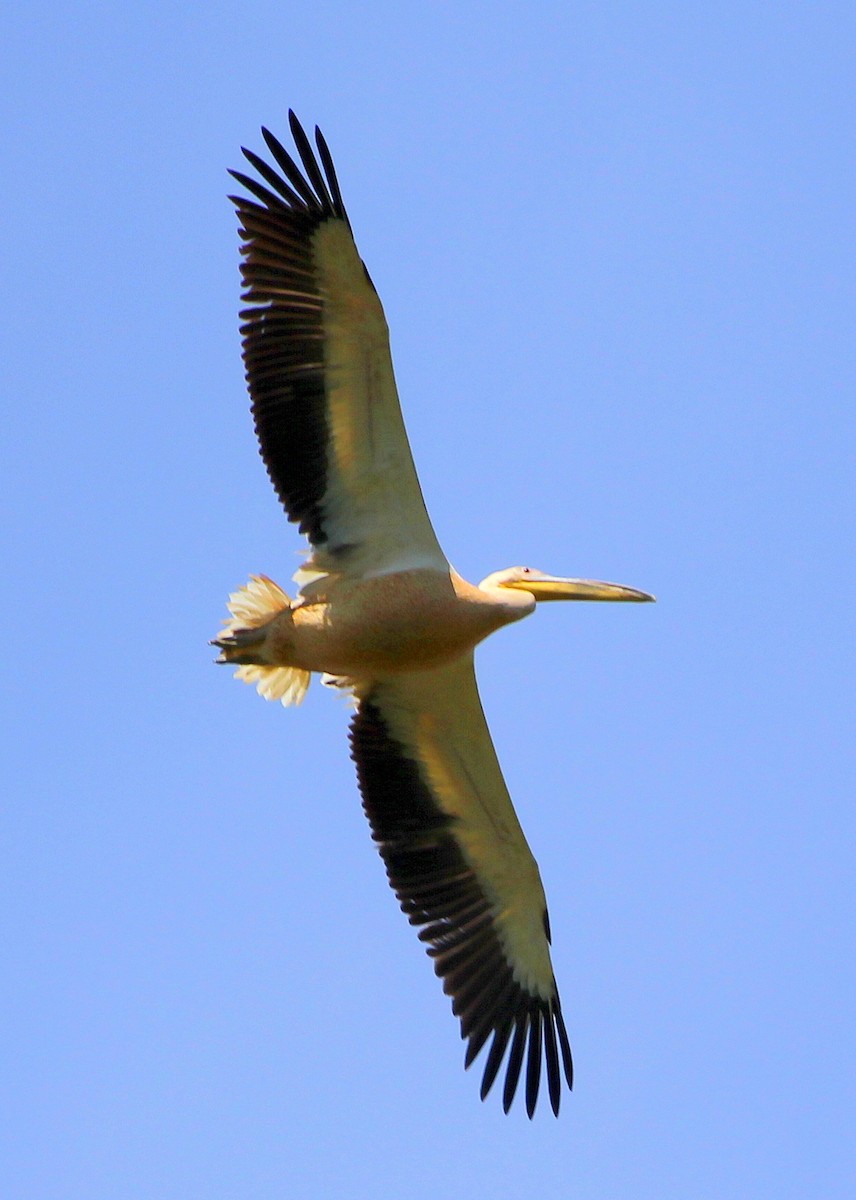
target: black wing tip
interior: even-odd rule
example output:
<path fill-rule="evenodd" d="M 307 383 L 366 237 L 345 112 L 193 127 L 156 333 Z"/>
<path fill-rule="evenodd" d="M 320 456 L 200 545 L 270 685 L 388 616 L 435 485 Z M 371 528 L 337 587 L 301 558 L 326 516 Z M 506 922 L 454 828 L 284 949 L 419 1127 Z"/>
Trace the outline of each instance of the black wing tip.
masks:
<path fill-rule="evenodd" d="M 274 197 L 274 207 L 281 205 L 294 212 L 306 214 L 315 222 L 331 218 L 342 220 L 350 227 L 332 160 L 327 144 L 318 126 L 314 128 L 317 156 L 302 124 L 293 109 L 288 109 L 288 125 L 302 168 L 267 126 L 261 125 L 262 137 L 282 176 L 245 146 L 240 147 L 242 154 L 253 167 L 283 198 Z M 261 196 L 259 192 L 260 185 L 239 172 L 230 169 L 228 173 L 270 208 L 269 195 Z M 240 199 L 229 198 L 234 204 L 240 204 Z"/>
<path fill-rule="evenodd" d="M 525 1058 L 525 1105 L 527 1116 L 532 1120 L 537 1107 L 542 1071 L 545 1066 L 550 1106 L 555 1117 L 559 1117 L 563 1074 L 569 1091 L 573 1091 L 573 1066 L 570 1048 L 557 997 L 552 1002 L 530 999 L 516 1005 L 512 1014 L 486 1027 L 478 1027 L 468 1034 L 462 1027 L 462 1036 L 469 1037 L 465 1058 L 465 1069 L 469 1068 L 481 1051 L 492 1032 L 493 1036 L 480 1087 L 480 1097 L 484 1102 L 498 1077 L 510 1041 L 511 1045 L 506 1062 L 502 1098 L 503 1113 L 508 1114 L 518 1090 Z"/>

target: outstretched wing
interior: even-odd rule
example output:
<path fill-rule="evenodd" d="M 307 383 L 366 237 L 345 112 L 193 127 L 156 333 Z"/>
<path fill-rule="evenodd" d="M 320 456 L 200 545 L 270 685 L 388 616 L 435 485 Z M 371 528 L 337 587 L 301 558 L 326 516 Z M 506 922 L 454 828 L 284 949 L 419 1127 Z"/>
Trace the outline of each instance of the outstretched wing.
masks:
<path fill-rule="evenodd" d="M 469 1066 L 492 1035 L 481 1088 L 482 1099 L 492 1087 L 510 1040 L 503 1099 L 504 1110 L 509 1110 L 526 1056 L 526 1107 L 530 1118 L 534 1112 L 544 1059 L 552 1109 L 559 1114 L 562 1067 L 569 1087 L 572 1083 L 572 1060 L 549 954 L 549 926 L 542 882 L 505 786 L 478 695 L 472 655 L 436 670 L 399 675 L 375 684 L 361 694 L 350 736 L 364 807 L 395 894 L 428 948 L 468 1043 L 465 1066 Z"/>
<path fill-rule="evenodd" d="M 260 450 L 277 493 L 288 514 L 314 546 L 312 568 L 361 576 L 420 566 L 447 567 L 425 507 L 400 411 L 383 308 L 356 248 L 328 148 L 318 128 L 315 134 L 320 165 L 294 113 L 289 114 L 290 126 L 303 171 L 267 129 L 262 131 L 276 168 L 246 148 L 243 153 L 264 182 L 234 171 L 233 175 L 254 198 L 232 197 L 240 219 L 246 308 L 242 313 L 243 354 Z"/>

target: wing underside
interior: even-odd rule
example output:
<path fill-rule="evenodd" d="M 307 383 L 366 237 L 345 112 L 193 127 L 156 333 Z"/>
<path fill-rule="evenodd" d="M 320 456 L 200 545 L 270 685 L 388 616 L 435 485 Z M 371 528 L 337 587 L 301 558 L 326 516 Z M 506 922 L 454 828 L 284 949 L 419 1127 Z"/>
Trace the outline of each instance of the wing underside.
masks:
<path fill-rule="evenodd" d="M 503 1096 L 504 1110 L 510 1108 L 525 1061 L 526 1108 L 533 1115 L 544 1063 L 552 1110 L 559 1111 L 562 1072 L 572 1085 L 571 1055 L 550 960 L 547 910 L 538 870 L 519 825 L 501 775 L 478 695 L 470 656 L 463 663 L 380 682 L 362 696 L 351 729 L 351 743 L 365 809 L 392 886 L 403 909 L 425 943 L 467 1040 L 467 1067 L 491 1038 L 481 1089 L 482 1098 L 489 1092 L 508 1049 Z"/>
<path fill-rule="evenodd" d="M 445 568 L 446 563 L 427 514 L 402 419 L 390 355 L 388 331 L 381 303 L 356 249 L 330 154 L 321 133 L 316 129 L 317 156 L 293 113 L 289 117 L 301 167 L 268 131 L 262 131 L 275 167 L 249 150 L 243 152 L 263 182 L 246 174 L 231 172 L 253 198 L 232 197 L 240 220 L 245 309 L 241 312 L 244 362 L 261 454 L 282 504 L 314 546 L 311 567 L 323 572 L 366 575 L 419 566 Z"/>

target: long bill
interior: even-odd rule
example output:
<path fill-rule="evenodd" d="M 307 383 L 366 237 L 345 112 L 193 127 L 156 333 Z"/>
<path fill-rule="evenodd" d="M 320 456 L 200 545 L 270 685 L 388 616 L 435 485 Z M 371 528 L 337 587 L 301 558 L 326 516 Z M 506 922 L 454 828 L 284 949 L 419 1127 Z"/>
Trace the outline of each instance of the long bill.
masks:
<path fill-rule="evenodd" d="M 539 602 L 543 601 L 560 600 L 627 602 L 653 602 L 656 598 L 651 594 L 630 587 L 609 582 L 595 580 L 555 577 L 531 571 L 526 577 L 502 585 L 529 592 Z"/>

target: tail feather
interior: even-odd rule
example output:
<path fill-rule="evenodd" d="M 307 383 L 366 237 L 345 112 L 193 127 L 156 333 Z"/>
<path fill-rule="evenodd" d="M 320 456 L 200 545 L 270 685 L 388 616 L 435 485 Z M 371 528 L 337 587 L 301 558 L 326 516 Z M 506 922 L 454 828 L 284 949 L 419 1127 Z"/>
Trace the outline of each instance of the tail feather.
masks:
<path fill-rule="evenodd" d="M 213 643 L 221 649 L 217 662 L 237 664 L 235 677 L 255 685 L 260 695 L 269 700 L 280 700 L 285 706 L 301 704 L 311 681 L 311 672 L 298 668 L 263 662 L 268 624 L 283 612 L 290 611 L 291 602 L 287 594 L 275 583 L 265 576 L 252 575 L 248 583 L 230 595 L 227 606 L 231 616 L 223 622 L 224 628 Z"/>
<path fill-rule="evenodd" d="M 227 603 L 232 620 L 225 620 L 223 634 L 230 636 L 247 629 L 258 629 L 283 610 L 290 607 L 291 602 L 289 596 L 273 581 L 264 575 L 251 575 L 248 583 L 231 594 Z"/>
<path fill-rule="evenodd" d="M 267 700 L 280 700 L 284 706 L 299 705 L 304 699 L 311 680 L 311 672 L 291 667 L 273 667 L 253 665 L 242 665 L 235 671 L 235 677 L 249 684 L 255 683 L 258 693 Z"/>

